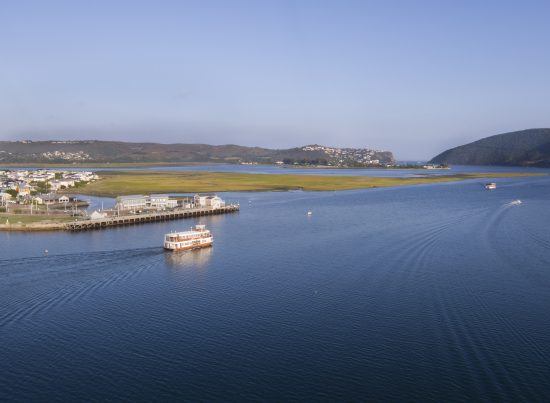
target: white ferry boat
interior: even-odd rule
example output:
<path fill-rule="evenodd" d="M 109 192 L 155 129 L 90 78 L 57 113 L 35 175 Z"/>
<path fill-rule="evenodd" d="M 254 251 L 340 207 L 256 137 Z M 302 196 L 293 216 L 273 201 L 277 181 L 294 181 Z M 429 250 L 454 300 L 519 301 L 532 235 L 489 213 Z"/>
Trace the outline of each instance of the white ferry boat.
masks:
<path fill-rule="evenodd" d="M 172 251 L 186 250 L 191 249 L 207 247 L 211 246 L 213 242 L 213 237 L 210 231 L 206 229 L 205 225 L 197 225 L 189 231 L 169 233 L 165 235 L 164 244 L 164 249 Z"/>
<path fill-rule="evenodd" d="M 490 182 L 485 185 L 485 188 L 489 190 L 493 190 L 496 189 L 496 183 L 494 182 Z"/>

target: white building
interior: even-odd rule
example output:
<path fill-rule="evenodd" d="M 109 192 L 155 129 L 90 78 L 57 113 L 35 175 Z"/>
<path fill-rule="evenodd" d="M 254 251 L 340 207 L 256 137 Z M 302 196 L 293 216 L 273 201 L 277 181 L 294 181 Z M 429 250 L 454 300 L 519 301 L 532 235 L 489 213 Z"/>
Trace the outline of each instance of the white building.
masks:
<path fill-rule="evenodd" d="M 219 208 L 225 206 L 225 201 L 220 198 L 219 196 L 215 195 L 198 195 L 198 194 L 194 196 L 194 201 L 195 207 L 206 207 Z"/>
<path fill-rule="evenodd" d="M 148 199 L 149 199 L 149 206 L 152 208 L 162 209 L 167 208 L 168 203 L 170 199 L 168 195 L 162 194 L 151 194 Z"/>
<path fill-rule="evenodd" d="M 96 211 L 95 211 L 90 214 L 90 218 L 91 220 L 95 220 L 102 219 L 107 217 L 107 214 Z"/>
<path fill-rule="evenodd" d="M 126 196 L 121 196 L 117 197 L 116 208 L 120 210 L 130 210 L 145 209 L 147 206 L 148 198 L 143 195 L 130 195 Z"/>
<path fill-rule="evenodd" d="M 223 207 L 225 206 L 225 202 L 218 196 L 208 196 L 206 200 L 207 206 L 214 208 L 218 208 Z"/>
<path fill-rule="evenodd" d="M 167 202 L 166 207 L 169 208 L 174 208 L 178 207 L 178 201 L 175 199 L 169 199 Z"/>
<path fill-rule="evenodd" d="M 197 207 L 206 207 L 207 203 L 206 200 L 208 196 L 209 195 L 202 195 L 196 194 L 194 197 L 194 206 Z"/>

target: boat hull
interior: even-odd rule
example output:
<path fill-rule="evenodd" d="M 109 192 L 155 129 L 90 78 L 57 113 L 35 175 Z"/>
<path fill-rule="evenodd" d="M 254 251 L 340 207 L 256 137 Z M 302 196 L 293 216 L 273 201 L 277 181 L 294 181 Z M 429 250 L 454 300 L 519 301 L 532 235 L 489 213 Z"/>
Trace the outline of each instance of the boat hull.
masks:
<path fill-rule="evenodd" d="M 195 245 L 178 246 L 164 245 L 164 249 L 167 251 L 172 251 L 172 252 L 188 250 L 198 249 L 210 247 L 213 245 L 213 242 L 206 242 L 208 243 L 193 244 Z"/>

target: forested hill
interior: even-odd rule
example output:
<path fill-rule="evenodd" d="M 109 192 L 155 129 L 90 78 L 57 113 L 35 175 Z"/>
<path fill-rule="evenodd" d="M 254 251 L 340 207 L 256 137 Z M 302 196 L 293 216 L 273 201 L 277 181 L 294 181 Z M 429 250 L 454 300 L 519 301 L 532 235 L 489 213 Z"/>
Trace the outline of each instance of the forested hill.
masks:
<path fill-rule="evenodd" d="M 28 141 L 0 142 L 0 164 L 5 163 L 269 163 L 281 162 L 292 164 L 344 165 L 348 166 L 365 165 L 391 164 L 395 162 L 391 152 L 373 150 L 365 148 L 354 149 L 344 148 L 334 148 L 315 145 L 286 149 L 273 149 L 232 145 L 179 144 L 138 143 L 102 141 Z"/>
<path fill-rule="evenodd" d="M 430 162 L 437 164 L 474 165 L 530 166 L 539 167 L 550 167 L 550 128 L 541 128 L 539 129 L 531 129 L 495 135 L 467 144 L 447 150 L 433 158 Z"/>

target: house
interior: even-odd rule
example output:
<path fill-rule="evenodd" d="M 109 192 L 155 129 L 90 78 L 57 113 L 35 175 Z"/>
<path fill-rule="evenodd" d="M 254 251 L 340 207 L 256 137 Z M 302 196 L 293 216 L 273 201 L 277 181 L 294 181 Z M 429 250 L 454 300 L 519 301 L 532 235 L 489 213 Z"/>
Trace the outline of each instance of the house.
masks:
<path fill-rule="evenodd" d="M 178 207 L 178 200 L 174 199 L 170 199 L 167 201 L 166 208 L 170 208 L 169 209 Z"/>
<path fill-rule="evenodd" d="M 219 196 L 215 195 L 198 195 L 198 194 L 194 196 L 194 201 L 195 207 L 206 207 L 219 208 L 225 206 L 225 201 L 220 198 Z"/>
<path fill-rule="evenodd" d="M 44 204 L 48 205 L 57 203 L 57 196 L 53 194 L 43 194 L 45 195 L 40 195 L 40 197 L 42 200 Z"/>
<path fill-rule="evenodd" d="M 215 196 L 208 196 L 206 199 L 206 206 L 211 207 L 216 209 L 225 206 L 225 202 L 218 196 L 214 195 Z"/>
<path fill-rule="evenodd" d="M 147 207 L 148 199 L 145 195 L 129 195 L 127 196 L 121 196 L 117 197 L 116 202 L 116 208 L 120 210 L 129 210 L 144 209 Z"/>
<path fill-rule="evenodd" d="M 195 207 L 205 207 L 206 205 L 206 200 L 207 196 L 203 195 L 196 194 L 194 197 L 194 203 Z"/>
<path fill-rule="evenodd" d="M 167 208 L 168 203 L 169 201 L 169 197 L 168 195 L 160 194 L 151 194 L 148 199 L 149 199 L 149 205 L 151 208 L 162 209 Z"/>
<path fill-rule="evenodd" d="M 75 197 L 66 195 L 62 195 L 60 196 L 56 194 L 51 193 L 49 194 L 43 194 L 36 197 L 32 200 L 39 199 L 43 202 L 38 204 L 44 204 L 48 205 L 55 204 L 64 204 L 66 203 L 79 201 Z"/>
<path fill-rule="evenodd" d="M 175 199 L 171 199 L 168 195 L 160 194 L 151 194 L 148 199 L 149 199 L 149 205 L 151 208 L 162 209 L 170 208 L 174 208 L 178 206 L 178 201 Z"/>
<path fill-rule="evenodd" d="M 95 211 L 90 214 L 90 218 L 91 220 L 95 220 L 102 219 L 107 217 L 107 214 L 101 212 Z"/>
<path fill-rule="evenodd" d="M 44 199 L 42 197 L 38 196 L 34 196 L 32 199 L 32 202 L 37 204 L 41 204 L 40 205 L 44 204 Z"/>
<path fill-rule="evenodd" d="M 50 181 L 51 188 L 54 192 L 61 189 L 65 189 L 71 187 L 75 185 L 75 181 L 73 180 L 67 180 L 64 179 L 60 180 L 56 180 Z"/>

